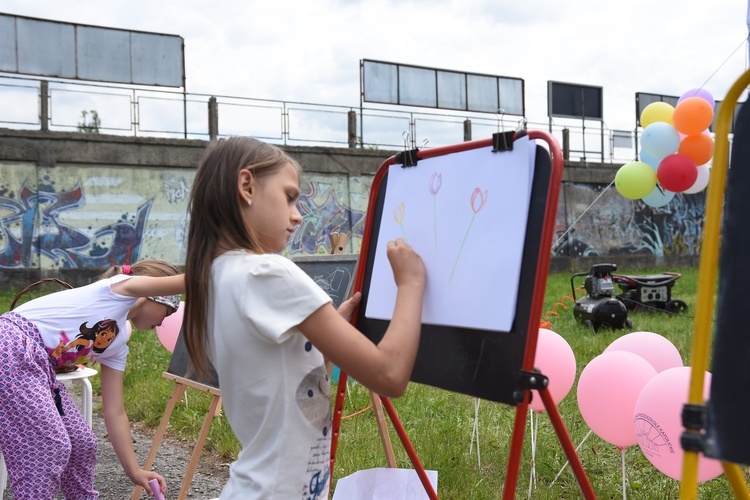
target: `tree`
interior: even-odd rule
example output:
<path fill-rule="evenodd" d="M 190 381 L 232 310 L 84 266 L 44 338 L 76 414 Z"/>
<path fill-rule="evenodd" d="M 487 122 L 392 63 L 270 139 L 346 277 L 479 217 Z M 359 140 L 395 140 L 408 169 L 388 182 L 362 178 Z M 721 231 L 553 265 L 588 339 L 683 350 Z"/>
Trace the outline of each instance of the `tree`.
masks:
<path fill-rule="evenodd" d="M 101 122 L 97 111 L 93 110 L 89 111 L 84 110 L 81 112 L 82 116 L 82 121 L 78 123 L 77 128 L 78 132 L 99 134 L 100 130 Z M 90 112 L 90 121 L 88 117 Z"/>

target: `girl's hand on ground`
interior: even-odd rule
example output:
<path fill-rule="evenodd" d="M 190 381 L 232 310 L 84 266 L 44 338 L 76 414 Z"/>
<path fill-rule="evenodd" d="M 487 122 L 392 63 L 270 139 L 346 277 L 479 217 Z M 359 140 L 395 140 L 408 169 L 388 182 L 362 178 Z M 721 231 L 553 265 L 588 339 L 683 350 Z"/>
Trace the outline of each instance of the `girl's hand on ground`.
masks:
<path fill-rule="evenodd" d="M 166 498 L 166 482 L 164 478 L 156 472 L 140 469 L 137 474 L 135 478 L 133 478 L 133 483 L 144 488 L 149 496 L 153 496 L 153 492 L 149 484 L 149 480 L 153 478 L 157 479 L 161 488 L 162 492 Z"/>

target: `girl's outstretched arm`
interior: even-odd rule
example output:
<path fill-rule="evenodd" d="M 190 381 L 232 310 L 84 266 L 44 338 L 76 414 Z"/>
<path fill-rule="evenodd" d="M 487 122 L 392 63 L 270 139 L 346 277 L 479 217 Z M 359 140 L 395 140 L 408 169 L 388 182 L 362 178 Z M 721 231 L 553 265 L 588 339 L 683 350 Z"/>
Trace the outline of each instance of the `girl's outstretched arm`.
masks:
<path fill-rule="evenodd" d="M 166 483 L 163 477 L 152 471 L 147 471 L 141 468 L 134 451 L 129 421 L 124 407 L 123 386 L 124 372 L 100 364 L 101 370 L 101 387 L 104 418 L 109 439 L 124 471 L 133 483 L 144 488 L 148 494 L 152 496 L 152 491 L 148 482 L 151 478 L 157 478 L 163 491 L 166 491 Z"/>
<path fill-rule="evenodd" d="M 128 279 L 116 283 L 111 286 L 112 291 L 121 295 L 133 297 L 140 297 L 183 294 L 185 291 L 185 284 L 184 273 L 179 275 L 163 277 L 134 276 Z"/>
<path fill-rule="evenodd" d="M 420 337 L 422 304 L 426 278 L 426 273 L 422 259 L 401 238 L 388 243 L 387 251 L 398 289 L 394 314 L 383 338 L 378 345 L 374 344 L 353 326 L 329 304 L 320 308 L 299 325 L 300 330 L 327 358 L 368 388 L 383 396 L 398 397 L 402 395 L 409 381 L 416 357 Z"/>

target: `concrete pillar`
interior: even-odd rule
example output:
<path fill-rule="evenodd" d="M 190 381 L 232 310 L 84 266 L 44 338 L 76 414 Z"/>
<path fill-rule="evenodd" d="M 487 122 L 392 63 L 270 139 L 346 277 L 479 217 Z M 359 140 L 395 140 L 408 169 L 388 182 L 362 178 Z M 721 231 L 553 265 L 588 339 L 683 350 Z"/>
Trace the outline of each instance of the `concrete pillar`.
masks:
<path fill-rule="evenodd" d="M 464 141 L 471 141 L 472 139 L 472 127 L 471 120 L 469 119 L 465 119 L 463 123 L 463 131 Z"/>
<path fill-rule="evenodd" d="M 209 140 L 215 140 L 218 136 L 219 129 L 218 112 L 218 103 L 216 98 L 217 97 L 213 96 L 209 98 L 208 105 L 208 124 Z"/>
<path fill-rule="evenodd" d="M 348 112 L 348 125 L 347 127 L 348 145 L 349 148 L 357 148 L 357 133 L 356 129 L 357 125 L 357 120 L 356 113 L 353 109 Z"/>
<path fill-rule="evenodd" d="M 44 80 L 40 82 L 40 122 L 42 131 L 49 131 L 49 82 Z"/>

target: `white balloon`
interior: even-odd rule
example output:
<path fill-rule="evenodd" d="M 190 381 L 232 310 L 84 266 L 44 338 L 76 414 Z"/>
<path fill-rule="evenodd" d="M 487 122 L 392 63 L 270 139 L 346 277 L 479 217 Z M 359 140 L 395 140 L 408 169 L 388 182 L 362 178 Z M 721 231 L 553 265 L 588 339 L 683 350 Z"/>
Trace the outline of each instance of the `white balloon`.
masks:
<path fill-rule="evenodd" d="M 710 178 L 710 167 L 708 163 L 697 167 L 698 173 L 696 180 L 692 186 L 683 192 L 685 194 L 695 194 L 705 189 L 706 188 Z"/>

